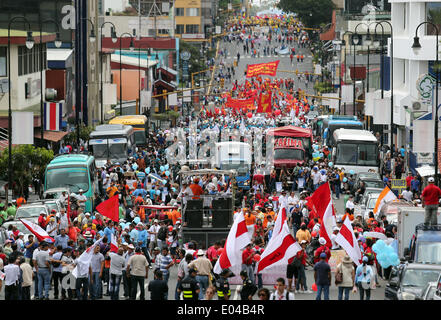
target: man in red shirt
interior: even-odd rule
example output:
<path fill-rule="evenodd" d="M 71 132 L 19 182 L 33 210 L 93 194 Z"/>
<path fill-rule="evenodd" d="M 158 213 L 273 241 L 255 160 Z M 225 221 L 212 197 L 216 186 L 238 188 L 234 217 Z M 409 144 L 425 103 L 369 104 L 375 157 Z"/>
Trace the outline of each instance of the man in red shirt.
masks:
<path fill-rule="evenodd" d="M 412 173 L 410 172 L 409 172 L 407 177 L 406 178 L 406 185 L 407 187 L 411 187 L 411 182 L 413 179 Z"/>
<path fill-rule="evenodd" d="M 425 207 L 425 221 L 424 223 L 426 226 L 431 225 L 437 225 L 437 214 L 439 199 L 441 196 L 441 189 L 434 184 L 434 179 L 435 178 L 431 177 L 428 179 L 429 185 L 423 189 L 421 198 L 423 202 L 423 207 Z"/>
<path fill-rule="evenodd" d="M 253 260 L 254 252 L 252 249 L 252 243 L 249 243 L 245 248 L 242 253 L 242 271 L 245 270 L 249 276 L 249 277 L 253 284 L 255 284 L 255 279 L 253 265 Z"/>

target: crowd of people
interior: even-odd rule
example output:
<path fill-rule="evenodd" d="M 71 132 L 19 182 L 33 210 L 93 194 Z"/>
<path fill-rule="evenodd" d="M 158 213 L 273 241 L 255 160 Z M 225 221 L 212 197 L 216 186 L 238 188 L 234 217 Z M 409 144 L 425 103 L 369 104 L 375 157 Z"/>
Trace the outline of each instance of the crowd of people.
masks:
<path fill-rule="evenodd" d="M 329 299 L 329 288 L 332 278 L 329 262 L 332 250 L 342 250 L 334 240 L 346 218 L 351 221 L 363 258 L 359 267 L 346 255 L 337 266 L 335 276 L 339 299 L 349 299 L 349 291 L 359 291 L 361 300 L 370 298 L 371 290 L 378 286 L 378 278 L 389 274 L 390 268 L 383 270 L 376 260 L 376 254 L 371 248 L 377 239 L 364 237 L 365 232 L 378 232 L 386 235 L 388 244 L 395 242 L 396 226 L 388 223 L 385 216 L 355 214 L 354 205 L 364 190 L 354 188 L 355 174 L 342 168 L 335 168 L 330 160 L 330 151 L 317 136 L 311 148 L 320 154 L 319 158 L 288 168 L 266 170 L 261 164 L 252 163 L 251 172 L 251 186 L 248 191 L 237 187 L 231 176 L 219 174 L 209 174 L 183 179 L 179 172 L 187 167 L 167 162 L 166 149 L 174 140 L 169 130 L 159 130 L 149 136 L 148 148 L 138 148 L 137 152 L 123 163 L 109 163 L 97 170 L 98 188 L 93 209 L 86 213 L 83 190 L 69 194 L 63 193 L 58 199 L 64 204 L 61 210 L 51 212 L 49 216 L 42 212 L 36 223 L 55 241 L 40 241 L 31 234 L 25 242 L 23 233 L 12 227 L 8 231 L 8 239 L 0 251 L 0 269 L 4 277 L 2 282 L 7 300 L 31 298 L 30 287 L 34 284 L 34 299 L 48 300 L 50 287 L 54 290 L 52 299 L 69 299 L 94 300 L 109 296 L 114 300 L 119 300 L 121 282 L 125 299 L 145 299 L 145 280 L 153 272 L 153 278 L 148 285 L 151 300 L 167 300 L 170 292 L 174 292 L 175 299 L 194 300 L 229 299 L 231 295 L 229 282 L 230 270 L 223 270 L 219 275 L 213 274 L 213 268 L 222 252 L 226 240 L 217 242 L 208 247 L 195 241 L 183 243 L 181 233 L 183 222 L 181 212 L 185 208 L 186 198 L 222 193 L 235 194 L 234 216 L 240 212 L 244 215 L 251 242 L 243 251 L 240 276 L 243 281 L 240 296 L 244 300 L 253 299 L 255 293 L 261 300 L 295 300 L 295 294 L 311 293 L 311 289 L 317 290 L 317 299 Z M 241 83 L 230 81 L 233 94 L 224 94 L 212 99 L 216 104 L 216 111 L 202 110 L 198 123 L 197 141 L 202 141 L 201 130 L 209 128 L 221 134 L 223 130 L 235 128 L 242 133 L 256 126 L 264 131 L 277 125 L 282 116 L 288 117 L 292 125 L 308 128 L 312 126 L 306 115 L 315 108 L 314 103 L 295 93 L 302 79 L 277 78 L 265 79 L 258 77 Z M 225 41 L 243 46 L 243 52 L 266 55 L 273 51 L 272 42 L 277 46 L 286 45 L 304 49 L 310 43 L 299 23 L 294 18 L 280 17 L 269 19 L 237 19 L 230 23 Z M 302 248 L 287 267 L 286 276 L 277 279 L 275 292 L 263 287 L 262 274 L 256 274 L 255 266 L 271 237 L 280 208 L 286 208 L 290 230 Z M 319 186 L 328 183 L 336 200 L 345 195 L 345 212 L 336 212 L 336 223 L 330 244 L 319 234 L 323 222 L 313 212 L 307 200 Z M 260 117 L 226 107 L 228 98 L 244 98 L 258 95 L 263 91 L 273 93 L 273 112 Z M 402 160 L 404 156 L 401 149 L 395 158 L 389 153 L 385 161 L 384 185 L 390 185 L 391 173 L 398 179 L 405 170 Z M 115 196 L 119 199 L 119 221 L 114 221 L 99 213 L 96 207 Z M 413 177 L 410 173 L 407 183 L 412 195 L 403 192 L 402 196 L 407 200 L 418 198 L 421 191 L 420 177 Z M 229 65 L 220 70 L 218 77 L 232 79 L 235 67 Z M 89 267 L 81 268 L 81 258 L 90 247 L 92 251 Z M 66 289 L 62 282 L 76 270 L 75 285 Z M 175 288 L 169 288 L 170 272 L 176 267 L 178 280 Z M 314 284 L 308 286 L 305 271 L 310 266 L 314 271 Z M 5 220 L 4 214 L 13 215 L 15 203 L 0 211 L 0 219 Z M 254 34 L 250 25 L 268 26 L 268 32 Z M 188 136 L 189 119 L 185 119 L 177 125 L 185 129 Z M 64 147 L 61 153 L 70 152 Z M 200 167 L 191 164 L 192 169 Z"/>

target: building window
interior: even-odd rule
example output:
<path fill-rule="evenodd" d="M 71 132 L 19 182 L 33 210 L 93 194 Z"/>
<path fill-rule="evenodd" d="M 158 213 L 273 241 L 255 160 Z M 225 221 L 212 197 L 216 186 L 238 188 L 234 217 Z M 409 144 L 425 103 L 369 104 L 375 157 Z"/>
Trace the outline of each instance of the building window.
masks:
<path fill-rule="evenodd" d="M 18 47 L 18 75 L 21 76 L 33 73 L 40 72 L 41 68 L 40 67 L 40 45 L 36 45 L 30 50 L 23 46 Z M 47 62 L 47 52 L 46 47 L 44 44 L 42 49 L 43 53 L 43 70 L 47 69 L 46 68 Z"/>
<path fill-rule="evenodd" d="M 183 34 L 185 29 L 183 24 L 178 24 L 176 25 L 176 29 L 175 33 L 178 34 Z"/>
<path fill-rule="evenodd" d="M 437 29 L 441 29 L 441 3 L 439 2 L 430 2 L 426 3 L 426 21 L 432 22 L 434 24 L 439 28 Z M 429 35 L 436 35 L 436 31 L 434 27 L 432 25 L 426 24 L 426 34 Z"/>
<path fill-rule="evenodd" d="M 186 33 L 189 34 L 195 34 L 199 33 L 199 25 L 186 25 Z"/>
<path fill-rule="evenodd" d="M 0 47 L 0 77 L 6 77 L 7 75 L 7 48 L 5 47 Z"/>
<path fill-rule="evenodd" d="M 200 16 L 200 12 L 199 10 L 201 9 L 197 8 L 187 8 L 186 11 L 186 16 L 190 16 L 194 17 L 196 16 Z"/>
<path fill-rule="evenodd" d="M 176 16 L 184 16 L 185 14 L 185 8 L 175 8 L 176 14 Z"/>

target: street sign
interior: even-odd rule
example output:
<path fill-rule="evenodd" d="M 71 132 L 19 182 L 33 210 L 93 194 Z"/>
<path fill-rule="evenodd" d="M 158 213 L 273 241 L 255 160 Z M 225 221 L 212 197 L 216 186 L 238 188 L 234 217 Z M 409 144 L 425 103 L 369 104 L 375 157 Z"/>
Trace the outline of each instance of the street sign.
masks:
<path fill-rule="evenodd" d="M 1 79 L 0 82 L 0 93 L 8 93 L 9 91 L 9 86 L 8 79 Z"/>
<path fill-rule="evenodd" d="M 392 179 L 391 181 L 391 185 L 392 189 L 403 189 L 407 187 L 406 180 L 404 179 Z"/>
<path fill-rule="evenodd" d="M 419 152 L 421 153 L 417 153 L 417 163 L 420 164 L 432 164 L 433 162 L 433 154 L 431 153 L 423 153 Z"/>
<path fill-rule="evenodd" d="M 191 57 L 191 53 L 187 51 L 183 51 L 180 55 L 181 59 L 185 61 L 188 61 Z"/>

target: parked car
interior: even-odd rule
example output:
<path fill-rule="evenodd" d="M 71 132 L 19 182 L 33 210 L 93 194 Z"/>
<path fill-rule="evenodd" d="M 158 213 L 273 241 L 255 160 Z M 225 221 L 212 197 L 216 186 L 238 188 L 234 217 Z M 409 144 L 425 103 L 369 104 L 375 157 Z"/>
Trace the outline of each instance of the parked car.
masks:
<path fill-rule="evenodd" d="M 43 199 L 59 199 L 62 194 L 62 192 L 66 192 L 66 193 L 69 197 L 70 193 L 70 192 L 68 188 L 53 188 L 46 190 L 43 194 Z"/>
<path fill-rule="evenodd" d="M 28 239 L 28 236 L 32 234 L 24 225 L 21 221 L 17 220 L 13 220 L 15 221 L 9 221 L 4 223 L 2 227 L 3 227 L 5 231 L 8 230 L 9 226 L 13 225 L 14 227 L 15 225 L 17 229 L 24 234 L 24 239 L 25 243 Z M 5 232 L 4 236 L 7 237 Z M 5 241 L 7 239 L 6 237 Z M 0 237 L 1 239 L 1 235 Z M 3 242 L 4 244 L 4 241 Z"/>
<path fill-rule="evenodd" d="M 355 180 L 354 183 L 352 191 L 355 192 L 360 188 L 362 182 L 366 183 L 365 184 L 365 188 L 379 188 L 384 189 L 384 184 L 381 178 L 378 173 L 370 172 L 362 172 L 357 175 Z"/>
<path fill-rule="evenodd" d="M 58 212 L 60 212 L 61 209 L 64 208 L 64 204 L 62 204 L 60 200 L 56 199 L 50 199 L 46 200 L 42 200 L 31 203 L 34 204 L 39 204 L 39 203 L 47 205 L 49 209 L 49 211 L 50 213 L 53 209 L 57 211 Z"/>
<path fill-rule="evenodd" d="M 441 274 L 441 265 L 412 263 L 406 263 L 392 268 L 390 279 L 385 289 L 385 300 L 415 300 L 417 296 L 421 296 L 426 285 L 430 282 L 436 282 L 439 278 Z"/>
<path fill-rule="evenodd" d="M 379 196 L 379 195 L 383 189 L 375 188 L 366 188 L 366 189 L 359 203 L 355 204 L 354 211 L 355 214 L 360 213 L 362 213 L 363 214 L 366 208 L 366 204 L 368 199 L 370 195 L 375 195 Z"/>
<path fill-rule="evenodd" d="M 45 212 L 47 216 L 50 214 L 50 210 L 48 205 L 47 205 L 42 202 L 37 202 L 35 203 L 27 204 L 21 206 L 17 209 L 15 219 L 18 220 L 21 218 L 24 218 L 29 220 L 33 222 L 37 222 L 40 215 L 41 211 L 45 211 Z"/>
<path fill-rule="evenodd" d="M 434 299 L 434 295 L 437 287 L 437 282 L 429 282 L 423 289 L 420 295 L 416 296 L 415 299 L 418 300 L 432 300 Z"/>
<path fill-rule="evenodd" d="M 369 218 L 369 212 L 373 212 L 376 204 L 376 202 L 380 194 L 374 193 L 373 193 L 369 195 L 366 202 L 366 206 L 365 206 L 363 211 L 361 211 L 361 213 L 365 220 Z"/>

